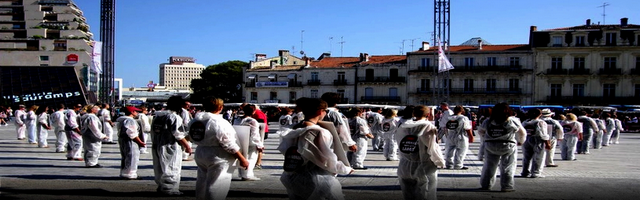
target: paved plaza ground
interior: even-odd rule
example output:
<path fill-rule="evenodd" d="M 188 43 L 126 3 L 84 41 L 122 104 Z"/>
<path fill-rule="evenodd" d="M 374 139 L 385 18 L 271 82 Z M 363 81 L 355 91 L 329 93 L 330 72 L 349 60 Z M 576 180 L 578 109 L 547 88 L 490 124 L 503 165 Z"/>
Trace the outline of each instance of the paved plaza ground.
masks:
<path fill-rule="evenodd" d="M 119 179 L 120 156 L 118 145 L 104 144 L 100 161 L 104 168 L 84 168 L 84 162 L 66 160 L 64 153 L 55 153 L 54 143 L 55 137 L 52 133 L 48 134 L 50 148 L 39 148 L 22 140 L 16 140 L 15 128 L 13 124 L 7 126 L 0 126 L 0 199 L 159 199 L 195 199 L 196 166 L 194 161 L 183 162 L 181 189 L 185 194 L 180 197 L 168 197 L 160 196 L 155 192 L 156 186 L 154 181 L 151 154 L 142 154 L 138 173 L 142 180 L 125 181 Z M 545 178 L 521 178 L 516 176 L 516 191 L 509 193 L 500 192 L 499 182 L 490 192 L 478 191 L 482 162 L 477 160 L 478 140 L 472 144 L 465 160 L 468 170 L 439 170 L 438 181 L 438 199 L 640 199 L 640 133 L 623 133 L 619 144 L 592 150 L 590 155 L 577 155 L 577 161 L 556 161 L 559 167 L 544 169 Z M 372 152 L 370 146 L 365 164 L 369 170 L 359 170 L 351 175 L 338 177 L 342 185 L 346 199 L 403 199 L 396 174 L 398 162 L 385 160 L 381 152 Z M 246 181 L 234 180 L 231 184 L 231 190 L 227 199 L 287 199 L 286 191 L 279 180 L 282 170 L 283 156 L 276 150 L 279 140 L 275 132 L 278 128 L 278 124 L 270 125 L 271 133 L 265 143 L 266 153 L 263 159 L 263 169 L 254 171 L 261 181 Z M 520 149 L 518 167 L 516 174 L 520 174 L 522 154 Z M 559 150 L 554 157 L 559 160 Z"/>

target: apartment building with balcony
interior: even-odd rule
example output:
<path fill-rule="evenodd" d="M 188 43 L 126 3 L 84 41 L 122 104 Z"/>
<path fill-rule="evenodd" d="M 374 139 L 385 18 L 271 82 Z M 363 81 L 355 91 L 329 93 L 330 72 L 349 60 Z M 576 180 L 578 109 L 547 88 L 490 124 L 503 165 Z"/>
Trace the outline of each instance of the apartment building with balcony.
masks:
<path fill-rule="evenodd" d="M 588 19 L 585 24 L 571 27 L 537 30 L 536 26 L 531 26 L 530 43 L 535 53 L 535 58 L 537 65 L 534 101 L 537 103 L 566 105 L 571 104 L 596 105 L 623 104 L 637 104 L 640 100 L 640 25 L 628 24 L 628 18 L 621 18 L 619 24 L 608 24 L 604 25 L 594 24 Z"/>
<path fill-rule="evenodd" d="M 205 68 L 204 65 L 195 63 L 195 59 L 191 57 L 185 57 L 171 56 L 169 59 L 169 63 L 163 63 L 159 65 L 159 79 L 160 85 L 171 89 L 178 90 L 191 90 L 190 84 L 193 79 L 199 79 L 202 77 L 200 75 Z"/>
<path fill-rule="evenodd" d="M 0 0 L 0 66 L 11 67 L 73 67 L 77 76 L 84 88 L 94 92 L 98 90 L 98 74 L 89 70 L 92 63 L 93 34 L 89 30 L 89 26 L 82 12 L 72 0 Z"/>
<path fill-rule="evenodd" d="M 243 88 L 245 102 L 256 103 L 294 103 L 296 99 L 302 97 L 303 75 L 301 71 L 308 63 L 306 60 L 297 57 L 290 54 L 288 50 L 279 50 L 278 56 L 268 58 L 265 54 L 255 54 L 255 60 L 250 61 L 248 68 L 242 70 L 245 81 Z"/>
<path fill-rule="evenodd" d="M 360 62 L 355 69 L 357 85 L 356 95 L 355 93 L 354 96 L 358 97 L 357 103 L 381 104 L 388 105 L 405 105 L 407 98 L 407 56 L 403 55 L 392 55 L 370 56 L 366 53 L 360 55 Z"/>
<path fill-rule="evenodd" d="M 408 78 L 407 87 L 408 97 L 407 104 L 414 104 L 436 105 L 440 102 L 434 102 L 434 91 L 437 87 L 442 87 L 449 92 L 448 103 L 456 105 L 469 105 L 494 104 L 501 102 L 517 105 L 532 103 L 534 78 L 533 73 L 534 65 L 533 52 L 528 44 L 498 45 L 489 44 L 480 38 L 473 38 L 459 46 L 449 46 L 449 52 L 448 57 L 455 69 L 449 71 L 449 79 L 443 81 L 441 86 L 437 85 L 435 80 L 438 48 L 430 46 L 428 42 L 424 42 L 420 50 L 407 53 Z"/>

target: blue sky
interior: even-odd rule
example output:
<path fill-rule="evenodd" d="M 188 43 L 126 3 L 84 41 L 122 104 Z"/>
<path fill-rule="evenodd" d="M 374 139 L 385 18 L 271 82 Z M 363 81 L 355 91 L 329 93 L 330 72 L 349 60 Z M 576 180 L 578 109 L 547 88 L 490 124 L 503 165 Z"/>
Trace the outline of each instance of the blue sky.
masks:
<path fill-rule="evenodd" d="M 341 56 L 340 38 L 344 37 L 343 56 L 358 56 L 359 52 L 373 55 L 400 55 L 403 40 L 405 40 L 403 52 L 412 51 L 410 39 L 415 39 L 413 49 L 417 50 L 422 40 L 429 41 L 433 28 L 433 0 L 412 1 L 406 0 L 393 1 L 385 0 L 325 0 L 321 1 L 253 0 L 222 1 L 218 0 L 116 0 L 116 77 L 124 78 L 124 87 L 143 87 L 150 81 L 159 82 L 159 64 L 167 62 L 170 56 L 187 56 L 197 58 L 196 62 L 206 66 L 230 60 L 250 61 L 255 53 L 265 53 L 269 57 L 276 56 L 279 49 L 291 50 L 295 48 L 295 55 L 300 56 L 301 47 L 308 56 L 317 58 L 321 53 L 331 51 L 332 56 Z M 457 45 L 473 37 L 480 37 L 493 44 L 524 44 L 528 42 L 529 26 L 537 26 L 538 30 L 581 25 L 589 18 L 595 23 L 603 21 L 601 5 L 607 1 L 605 24 L 619 24 L 620 18 L 627 17 L 630 24 L 640 24 L 639 0 L 539 0 L 535 1 L 519 0 L 451 0 L 451 44 Z M 74 0 L 86 17 L 96 40 L 100 39 L 100 0 Z M 301 46 L 301 35 L 304 41 Z"/>

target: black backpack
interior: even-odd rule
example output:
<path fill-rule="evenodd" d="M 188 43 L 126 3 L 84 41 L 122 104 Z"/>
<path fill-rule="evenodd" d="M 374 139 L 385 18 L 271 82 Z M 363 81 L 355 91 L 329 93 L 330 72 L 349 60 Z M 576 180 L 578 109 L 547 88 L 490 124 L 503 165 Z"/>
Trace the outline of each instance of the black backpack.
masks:
<path fill-rule="evenodd" d="M 192 123 L 189 129 L 189 133 L 188 133 L 191 139 L 197 142 L 198 141 L 202 141 L 205 137 L 206 126 L 203 122 L 199 121 L 194 121 L 196 122 Z"/>
<path fill-rule="evenodd" d="M 309 132 L 304 134 L 304 135 L 297 138 L 296 141 L 295 145 L 288 148 L 284 156 L 283 169 L 288 172 L 293 172 L 298 170 L 302 168 L 305 163 L 304 159 L 298 151 L 298 147 L 297 145 L 300 138 L 300 137 L 304 137 L 303 139 L 311 141 L 314 141 L 315 139 L 319 134 L 319 132 L 315 131 L 309 131 Z"/>

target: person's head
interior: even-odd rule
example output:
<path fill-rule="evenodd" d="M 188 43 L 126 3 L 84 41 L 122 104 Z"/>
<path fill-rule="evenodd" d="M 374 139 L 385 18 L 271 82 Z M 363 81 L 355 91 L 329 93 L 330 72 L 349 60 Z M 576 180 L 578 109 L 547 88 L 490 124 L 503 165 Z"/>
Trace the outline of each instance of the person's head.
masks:
<path fill-rule="evenodd" d="M 383 112 L 384 117 L 388 119 L 393 118 L 397 116 L 397 110 L 393 109 L 385 109 Z"/>
<path fill-rule="evenodd" d="M 611 117 L 612 116 L 608 113 L 603 113 L 602 117 L 603 119 L 607 119 Z"/>
<path fill-rule="evenodd" d="M 560 114 L 557 116 L 558 120 L 562 120 L 563 121 L 567 119 L 567 117 L 565 115 L 561 114 Z"/>
<path fill-rule="evenodd" d="M 125 115 L 130 117 L 134 117 L 134 118 L 138 116 L 138 113 L 142 111 L 142 110 L 139 109 L 134 107 L 135 106 L 127 106 L 123 109 L 125 114 Z"/>
<path fill-rule="evenodd" d="M 449 104 L 446 102 L 441 102 L 440 104 L 440 108 L 443 110 L 448 110 L 449 108 Z"/>
<path fill-rule="evenodd" d="M 325 92 L 321 97 L 322 100 L 326 102 L 328 107 L 335 107 L 339 101 L 340 99 L 340 97 L 338 93 L 330 92 Z"/>
<path fill-rule="evenodd" d="M 19 107 L 19 110 L 24 110 L 26 108 L 25 105 L 21 104 L 17 107 Z"/>
<path fill-rule="evenodd" d="M 373 107 L 375 108 L 371 108 L 371 111 L 377 113 L 381 113 L 382 111 L 382 109 L 378 107 Z"/>
<path fill-rule="evenodd" d="M 56 108 L 59 110 L 61 110 L 65 108 L 65 105 L 63 104 L 58 104 Z"/>
<path fill-rule="evenodd" d="M 140 108 L 139 108 L 141 111 L 141 113 L 146 114 L 148 113 L 148 108 L 145 106 L 140 106 Z"/>
<path fill-rule="evenodd" d="M 182 108 L 189 110 L 191 106 L 191 103 L 190 102 L 185 100 L 182 105 Z"/>
<path fill-rule="evenodd" d="M 77 104 L 73 106 L 73 110 L 77 112 L 78 111 L 79 111 L 84 107 L 80 104 Z"/>
<path fill-rule="evenodd" d="M 499 103 L 495 105 L 492 109 L 492 111 L 490 117 L 492 121 L 499 123 L 505 122 L 509 117 L 513 115 L 513 111 L 511 109 L 508 104 L 503 102 L 504 103 Z"/>
<path fill-rule="evenodd" d="M 244 112 L 245 116 L 249 117 L 253 115 L 254 115 L 254 114 L 256 110 L 254 106 L 248 105 L 250 106 L 247 106 L 243 107 L 242 111 Z"/>
<path fill-rule="evenodd" d="M 575 114 L 571 113 L 569 113 L 568 115 L 567 113 L 566 119 L 567 117 L 567 121 L 577 121 L 577 116 Z"/>
<path fill-rule="evenodd" d="M 281 114 L 284 115 L 288 115 L 292 114 L 292 109 L 287 107 L 285 107 L 281 109 Z"/>
<path fill-rule="evenodd" d="M 453 109 L 455 115 L 460 115 L 458 114 L 462 115 L 465 114 L 465 111 L 463 106 L 461 105 L 456 105 L 458 106 L 454 107 L 454 111 Z"/>
<path fill-rule="evenodd" d="M 181 96 L 172 96 L 168 99 L 167 104 L 167 109 L 172 111 L 180 113 L 182 110 L 182 106 L 183 106 L 185 101 L 183 100 Z"/>
<path fill-rule="evenodd" d="M 29 107 L 28 111 L 34 111 L 34 112 L 40 107 L 36 105 L 31 105 L 33 106 Z"/>
<path fill-rule="evenodd" d="M 100 109 L 98 105 L 94 105 L 90 104 L 86 106 L 86 111 L 87 113 L 96 114 L 99 110 Z"/>
<path fill-rule="evenodd" d="M 599 114 L 594 114 L 590 116 L 592 117 L 591 118 L 597 119 L 601 117 L 600 116 Z"/>
<path fill-rule="evenodd" d="M 580 116 L 586 116 L 588 114 L 587 111 L 580 111 L 579 114 L 580 112 Z"/>
<path fill-rule="evenodd" d="M 541 110 L 539 109 L 530 109 L 527 113 L 527 117 L 530 119 L 535 119 L 539 118 L 542 114 L 541 115 Z"/>
<path fill-rule="evenodd" d="M 413 111 L 415 107 L 411 105 L 407 105 L 409 106 L 406 106 L 404 110 L 402 112 L 402 118 L 407 119 L 411 119 L 413 116 Z"/>
<path fill-rule="evenodd" d="M 34 112 L 38 115 L 40 114 L 48 111 L 48 106 L 41 106 Z"/>
<path fill-rule="evenodd" d="M 432 110 L 428 107 L 423 105 L 418 105 L 420 106 L 416 106 L 413 110 L 413 116 L 417 119 L 415 120 L 419 120 L 425 118 L 426 118 L 430 115 L 431 111 Z"/>
<path fill-rule="evenodd" d="M 353 118 L 359 116 L 361 116 L 363 112 L 364 111 L 360 108 L 353 108 L 344 114 L 348 118 Z"/>
<path fill-rule="evenodd" d="M 110 107 L 111 106 L 107 103 L 102 103 L 101 106 L 101 108 L 105 109 L 109 109 Z"/>
<path fill-rule="evenodd" d="M 552 117 L 554 114 L 550 109 L 546 108 L 541 110 L 542 117 Z"/>
<path fill-rule="evenodd" d="M 324 115 L 326 115 L 327 104 L 323 100 L 315 98 L 308 98 L 305 97 L 301 98 L 296 101 L 296 105 L 297 109 L 299 109 L 307 119 L 311 119 L 317 117 L 324 118 Z"/>
<path fill-rule="evenodd" d="M 203 102 L 202 105 L 205 111 L 205 112 L 218 113 L 223 109 L 224 104 L 223 100 L 218 98 L 212 97 L 206 97 Z"/>

